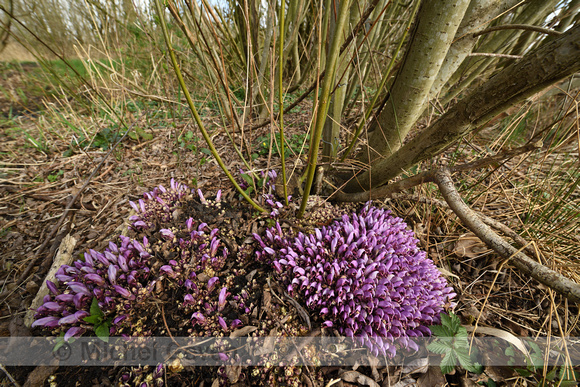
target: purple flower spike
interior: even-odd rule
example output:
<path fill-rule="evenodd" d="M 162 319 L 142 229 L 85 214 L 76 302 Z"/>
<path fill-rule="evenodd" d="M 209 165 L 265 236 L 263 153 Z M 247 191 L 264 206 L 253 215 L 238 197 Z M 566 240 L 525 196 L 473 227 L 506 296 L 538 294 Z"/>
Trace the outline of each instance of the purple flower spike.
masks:
<path fill-rule="evenodd" d="M 215 285 L 219 280 L 219 278 L 217 277 L 213 277 L 209 279 L 207 284 L 208 292 L 210 292 L 214 289 Z"/>
<path fill-rule="evenodd" d="M 128 317 L 127 315 L 122 315 L 115 317 L 112 321 L 112 325 L 118 325 Z"/>
<path fill-rule="evenodd" d="M 135 295 L 128 290 L 118 285 L 114 285 L 113 288 L 114 286 L 115 291 L 121 295 L 123 297 L 130 300 L 134 300 L 135 299 Z"/>
<path fill-rule="evenodd" d="M 226 323 L 224 319 L 220 316 L 218 316 L 218 322 L 222 328 L 223 330 L 227 331 L 228 328 Z"/>
<path fill-rule="evenodd" d="M 82 293 L 77 293 L 79 294 L 74 295 L 73 299 L 73 303 L 76 309 L 80 310 L 81 309 L 84 307 L 84 301 L 88 298 L 87 295 L 86 295 Z"/>
<path fill-rule="evenodd" d="M 218 353 L 218 355 L 221 361 L 226 362 L 229 358 L 229 356 L 227 354 L 223 353 Z"/>
<path fill-rule="evenodd" d="M 193 218 L 189 218 L 186 222 L 186 227 L 189 232 L 191 232 L 193 229 L 193 225 L 194 221 Z"/>
<path fill-rule="evenodd" d="M 207 203 L 201 190 L 199 188 L 197 191 L 199 198 L 201 202 L 201 203 L 205 204 Z"/>
<path fill-rule="evenodd" d="M 214 238 L 211 243 L 210 246 L 210 254 L 211 256 L 215 256 L 216 253 L 219 246 L 220 240 L 216 238 Z"/>
<path fill-rule="evenodd" d="M 91 256 L 88 252 L 85 252 L 84 255 L 85 261 L 90 267 L 94 266 L 94 264 L 93 260 Z"/>
<path fill-rule="evenodd" d="M 230 325 L 230 327 L 233 329 L 235 329 L 243 325 L 242 321 L 238 319 L 234 319 Z"/>
<path fill-rule="evenodd" d="M 186 294 L 184 297 L 184 305 L 194 304 L 194 299 L 193 295 L 189 294 Z"/>
<path fill-rule="evenodd" d="M 118 256 L 118 262 L 119 266 L 124 272 L 128 272 L 129 270 L 126 257 L 122 254 Z"/>
<path fill-rule="evenodd" d="M 57 312 L 62 312 L 64 309 L 64 305 L 62 305 L 56 302 L 45 302 L 43 305 L 46 309 Z"/>
<path fill-rule="evenodd" d="M 226 304 L 226 300 L 227 296 L 229 293 L 227 293 L 227 287 L 223 287 L 220 291 L 218 301 L 218 311 L 222 311 Z"/>
<path fill-rule="evenodd" d="M 72 294 L 60 294 L 55 297 L 55 298 L 58 302 L 59 301 L 66 303 L 72 303 L 74 298 L 74 295 Z"/>
<path fill-rule="evenodd" d="M 138 213 L 140 212 L 139 209 L 139 208 L 133 201 L 129 201 L 130 206 Z"/>
<path fill-rule="evenodd" d="M 71 338 L 81 336 L 85 331 L 85 329 L 78 327 L 72 327 L 65 332 L 64 341 L 67 342 L 71 339 Z"/>
<path fill-rule="evenodd" d="M 162 229 L 159 231 L 162 236 L 167 240 L 173 240 L 175 237 L 174 233 L 171 230 L 167 229 Z"/>
<path fill-rule="evenodd" d="M 105 281 L 100 275 L 96 274 L 86 274 L 84 278 L 94 283 L 99 286 L 103 285 L 105 282 Z"/>
<path fill-rule="evenodd" d="M 203 325 L 206 323 L 206 319 L 204 315 L 200 312 L 194 312 L 191 317 L 194 321 L 193 324 L 200 323 L 198 324 Z"/>
<path fill-rule="evenodd" d="M 46 283 L 47 286 L 51 293 L 52 293 L 55 295 L 59 295 L 60 293 L 60 292 L 55 284 L 51 281 L 47 280 Z"/>
<path fill-rule="evenodd" d="M 54 328 L 58 326 L 59 321 L 59 317 L 51 316 L 42 318 L 39 319 L 34 321 L 31 325 L 31 327 L 41 326 L 49 328 Z"/>
<path fill-rule="evenodd" d="M 177 277 L 171 266 L 169 265 L 163 265 L 159 270 L 161 271 L 159 272 L 165 273 L 169 276 L 173 278 Z"/>
<path fill-rule="evenodd" d="M 68 282 L 67 285 L 74 293 L 88 295 L 86 296 L 90 296 L 91 294 L 84 284 L 83 284 L 79 282 Z"/>
<path fill-rule="evenodd" d="M 118 274 L 117 266 L 115 265 L 110 265 L 108 269 L 108 274 L 109 282 L 114 285 L 116 284 L 117 272 Z"/>

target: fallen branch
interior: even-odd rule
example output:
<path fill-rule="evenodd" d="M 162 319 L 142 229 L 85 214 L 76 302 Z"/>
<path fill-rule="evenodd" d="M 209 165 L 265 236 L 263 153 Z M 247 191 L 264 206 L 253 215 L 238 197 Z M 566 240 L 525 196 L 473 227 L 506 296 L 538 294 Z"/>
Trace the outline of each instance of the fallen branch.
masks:
<path fill-rule="evenodd" d="M 561 294 L 569 300 L 573 302 L 580 302 L 580 285 L 535 261 L 506 242 L 487 225 L 483 223 L 476 213 L 468 206 L 464 203 L 461 197 L 455 188 L 449 169 L 443 168 L 435 173 L 434 181 L 438 186 L 444 198 L 450 207 L 468 228 L 492 249 L 505 258 L 522 272 Z"/>
<path fill-rule="evenodd" d="M 514 241 L 521 248 L 526 251 L 531 255 L 536 257 L 540 257 L 540 252 L 533 247 L 530 242 L 527 241 L 516 232 L 502 223 L 481 213 L 477 213 L 477 216 L 487 225 L 503 233 Z M 394 194 L 391 198 L 399 200 L 407 200 L 419 203 L 424 203 L 430 205 L 434 205 L 449 210 L 451 209 L 446 202 L 438 199 L 424 197 L 416 195 Z"/>
<path fill-rule="evenodd" d="M 336 192 L 330 197 L 339 202 L 362 202 L 384 198 L 391 197 L 396 193 L 409 189 L 415 186 L 429 182 L 434 182 L 435 175 L 439 170 L 429 170 L 407 178 L 367 191 L 352 193 Z M 487 157 L 467 163 L 449 167 L 450 172 L 457 172 L 483 168 L 489 165 L 499 163 L 504 163 L 509 159 L 521 154 L 540 149 L 543 145 L 542 140 L 531 142 L 520 147 L 505 151 L 492 156 Z"/>

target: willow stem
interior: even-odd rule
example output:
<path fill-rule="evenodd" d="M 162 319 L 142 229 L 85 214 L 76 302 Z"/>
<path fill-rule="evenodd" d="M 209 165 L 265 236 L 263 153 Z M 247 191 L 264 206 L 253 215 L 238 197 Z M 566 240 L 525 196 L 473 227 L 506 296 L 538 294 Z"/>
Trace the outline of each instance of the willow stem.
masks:
<path fill-rule="evenodd" d="M 213 156 L 230 181 L 236 189 L 252 207 L 261 212 L 266 212 L 266 210 L 260 206 L 253 200 L 248 195 L 239 185 L 235 180 L 233 176 L 228 170 L 216 149 L 196 109 L 188 89 L 186 85 L 170 41 L 169 33 L 165 21 L 163 10 L 160 3 L 160 0 L 155 0 L 156 9 L 158 13 L 163 34 L 170 58 L 181 88 L 187 101 L 189 107 L 200 130 Z"/>

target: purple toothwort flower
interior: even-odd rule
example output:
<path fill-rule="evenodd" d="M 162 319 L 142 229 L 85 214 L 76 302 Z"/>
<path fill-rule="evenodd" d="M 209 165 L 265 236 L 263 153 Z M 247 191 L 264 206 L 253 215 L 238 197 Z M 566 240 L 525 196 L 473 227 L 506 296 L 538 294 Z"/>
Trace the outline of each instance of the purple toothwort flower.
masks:
<path fill-rule="evenodd" d="M 396 352 L 395 343 L 397 339 L 407 348 L 412 349 L 417 345 L 409 338 L 429 335 L 428 326 L 439 322 L 439 314 L 446 307 L 453 307 L 451 300 L 455 294 L 435 266 L 418 247 L 418 241 L 400 218 L 393 217 L 390 212 L 367 204 L 360 212 L 348 215 L 326 227 L 315 229 L 312 234 L 284 235 L 279 224 L 266 231 L 266 238 L 254 236 L 258 243 L 261 258 L 271 262 L 290 293 L 301 298 L 307 307 L 323 317 L 322 326 L 333 327 L 341 334 L 359 339 L 376 355 L 394 356 Z"/>
<path fill-rule="evenodd" d="M 215 285 L 219 280 L 219 278 L 217 277 L 213 277 L 209 279 L 207 285 L 208 292 L 210 292 L 214 289 Z"/>
<path fill-rule="evenodd" d="M 218 301 L 218 311 L 222 311 L 226 304 L 226 299 L 228 294 L 230 294 L 227 291 L 227 287 L 223 287 L 220 291 Z"/>

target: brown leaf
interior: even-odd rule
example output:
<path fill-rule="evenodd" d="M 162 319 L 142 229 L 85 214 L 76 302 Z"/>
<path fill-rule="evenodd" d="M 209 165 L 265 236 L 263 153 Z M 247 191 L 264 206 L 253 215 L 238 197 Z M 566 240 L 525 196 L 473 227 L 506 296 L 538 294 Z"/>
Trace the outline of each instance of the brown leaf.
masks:
<path fill-rule="evenodd" d="M 236 383 L 239 379 L 240 374 L 242 369 L 241 366 L 225 366 L 225 371 L 230 383 Z"/>
<path fill-rule="evenodd" d="M 489 250 L 487 246 L 473 233 L 468 233 L 460 236 L 453 250 L 454 254 L 460 257 L 474 258 L 480 256 L 484 253 Z"/>
<path fill-rule="evenodd" d="M 374 387 L 381 387 L 373 379 L 356 371 L 347 371 L 340 375 L 341 379 L 347 382 L 356 383 L 363 385 Z"/>
<path fill-rule="evenodd" d="M 444 377 L 440 368 L 432 366 L 428 368 L 427 372 L 422 375 L 418 378 L 417 385 L 421 387 L 423 386 L 428 387 L 434 387 L 443 386 L 447 384 L 445 377 Z"/>

